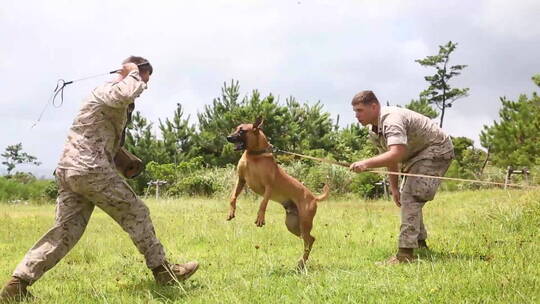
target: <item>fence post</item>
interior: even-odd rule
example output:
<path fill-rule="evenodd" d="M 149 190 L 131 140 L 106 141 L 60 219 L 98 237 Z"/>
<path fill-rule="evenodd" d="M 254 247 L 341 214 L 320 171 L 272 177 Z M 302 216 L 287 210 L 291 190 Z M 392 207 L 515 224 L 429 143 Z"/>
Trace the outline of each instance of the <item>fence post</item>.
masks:
<path fill-rule="evenodd" d="M 523 168 L 524 179 L 525 179 L 527 185 L 530 185 L 529 180 L 529 178 L 530 172 L 528 168 Z"/>
<path fill-rule="evenodd" d="M 528 168 L 524 168 L 521 170 L 513 170 L 512 166 L 508 166 L 505 180 L 504 187 L 505 191 L 507 189 L 507 185 L 511 183 L 511 175 L 514 174 L 520 174 L 524 175 L 524 179 L 527 185 L 531 185 L 529 183 L 529 178 L 530 172 Z"/>
<path fill-rule="evenodd" d="M 155 180 L 157 181 L 151 181 L 147 183 L 148 186 L 146 195 L 144 196 L 146 197 L 151 186 L 154 185 L 156 186 L 156 197 L 155 195 L 156 200 L 159 199 L 159 187 L 162 185 L 164 185 L 168 183 L 165 181 L 159 180 Z"/>
<path fill-rule="evenodd" d="M 505 179 L 504 190 L 508 189 L 507 188 L 507 186 L 510 182 L 510 180 L 512 172 L 512 168 L 513 167 L 509 166 L 507 167 L 507 171 Z"/>
<path fill-rule="evenodd" d="M 383 178 L 381 182 L 375 183 L 375 185 L 382 185 L 383 189 L 384 196 L 385 196 L 388 201 L 390 198 L 388 186 L 388 183 L 387 178 Z"/>

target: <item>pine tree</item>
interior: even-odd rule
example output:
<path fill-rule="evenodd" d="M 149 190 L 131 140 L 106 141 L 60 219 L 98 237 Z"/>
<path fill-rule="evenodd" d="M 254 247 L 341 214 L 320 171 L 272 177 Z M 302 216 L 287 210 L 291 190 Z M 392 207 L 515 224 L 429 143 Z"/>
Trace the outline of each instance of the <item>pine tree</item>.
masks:
<path fill-rule="evenodd" d="M 29 154 L 25 152 L 22 152 L 22 142 L 14 145 L 9 145 L 1 156 L 6 160 L 1 163 L 7 167 L 7 175 L 10 176 L 11 172 L 17 165 L 26 163 L 33 164 L 38 166 L 41 164 L 36 157 Z"/>
<path fill-rule="evenodd" d="M 453 77 L 461 74 L 461 71 L 468 65 L 460 65 L 448 66 L 451 54 L 455 49 L 458 43 L 453 43 L 450 41 L 445 45 L 439 46 L 439 55 L 429 56 L 423 59 L 416 60 L 420 65 L 427 67 L 434 67 L 437 72 L 433 75 L 423 77 L 430 83 L 429 87 L 420 94 L 421 98 L 426 98 L 430 104 L 433 104 L 437 106 L 441 112 L 440 121 L 440 127 L 442 127 L 446 109 L 452 106 L 453 102 L 460 98 L 467 96 L 469 88 L 459 89 L 450 87 L 449 82 Z"/>
<path fill-rule="evenodd" d="M 510 165 L 515 166 L 531 166 L 536 164 L 540 164 L 540 126 L 540 97 L 535 91 L 530 98 L 523 94 L 519 97 L 517 101 L 511 101 L 505 97 L 501 97 L 502 107 L 499 113 L 499 121 L 494 121 L 492 126 L 485 126 L 480 136 L 481 144 L 485 147 L 489 147 L 493 156 L 492 160 L 497 166 L 505 167 Z M 537 78 L 532 80 L 540 80 L 540 77 Z M 540 85 L 540 81 L 536 84 Z"/>
<path fill-rule="evenodd" d="M 195 132 L 195 128 L 189 125 L 189 116 L 185 120 L 182 115 L 184 115 L 182 105 L 178 103 L 172 119 L 167 119 L 163 122 L 159 119 L 159 127 L 162 136 L 163 146 L 167 155 L 167 163 L 177 163 L 187 159 L 193 145 L 193 137 Z"/>
<path fill-rule="evenodd" d="M 420 99 L 414 100 L 413 98 L 409 104 L 405 105 L 405 108 L 416 112 L 426 116 L 432 119 L 436 118 L 438 115 L 437 111 L 430 106 L 429 102 L 426 98 L 422 97 L 418 98 Z"/>

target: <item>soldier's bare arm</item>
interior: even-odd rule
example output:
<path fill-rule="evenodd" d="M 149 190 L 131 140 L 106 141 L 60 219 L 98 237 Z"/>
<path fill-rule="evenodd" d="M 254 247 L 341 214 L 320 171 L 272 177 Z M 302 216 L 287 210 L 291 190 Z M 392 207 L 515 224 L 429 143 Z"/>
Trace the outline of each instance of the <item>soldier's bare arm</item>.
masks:
<path fill-rule="evenodd" d="M 405 154 L 407 149 L 405 145 L 397 144 L 399 145 L 390 145 L 388 151 L 374 157 L 351 164 L 350 168 L 352 171 L 359 172 L 365 171 L 371 168 L 387 167 L 393 164 L 401 161 Z"/>

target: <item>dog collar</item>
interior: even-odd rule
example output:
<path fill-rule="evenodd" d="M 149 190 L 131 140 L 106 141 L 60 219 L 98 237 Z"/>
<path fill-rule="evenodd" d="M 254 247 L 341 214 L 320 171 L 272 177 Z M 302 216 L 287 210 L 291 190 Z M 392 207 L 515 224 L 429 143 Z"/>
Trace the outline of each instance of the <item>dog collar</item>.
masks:
<path fill-rule="evenodd" d="M 247 151 L 249 155 L 258 155 L 266 153 L 272 153 L 273 151 L 273 146 L 269 145 L 266 149 L 261 150 Z"/>

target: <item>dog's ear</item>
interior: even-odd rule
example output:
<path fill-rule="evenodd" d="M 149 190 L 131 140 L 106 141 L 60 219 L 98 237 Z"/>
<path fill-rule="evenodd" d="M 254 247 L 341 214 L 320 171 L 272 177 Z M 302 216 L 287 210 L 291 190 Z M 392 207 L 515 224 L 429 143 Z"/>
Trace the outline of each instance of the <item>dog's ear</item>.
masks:
<path fill-rule="evenodd" d="M 256 129 L 260 129 L 263 123 L 264 119 L 263 120 L 262 116 L 258 116 L 256 120 L 254 124 L 253 123 L 253 128 Z"/>

